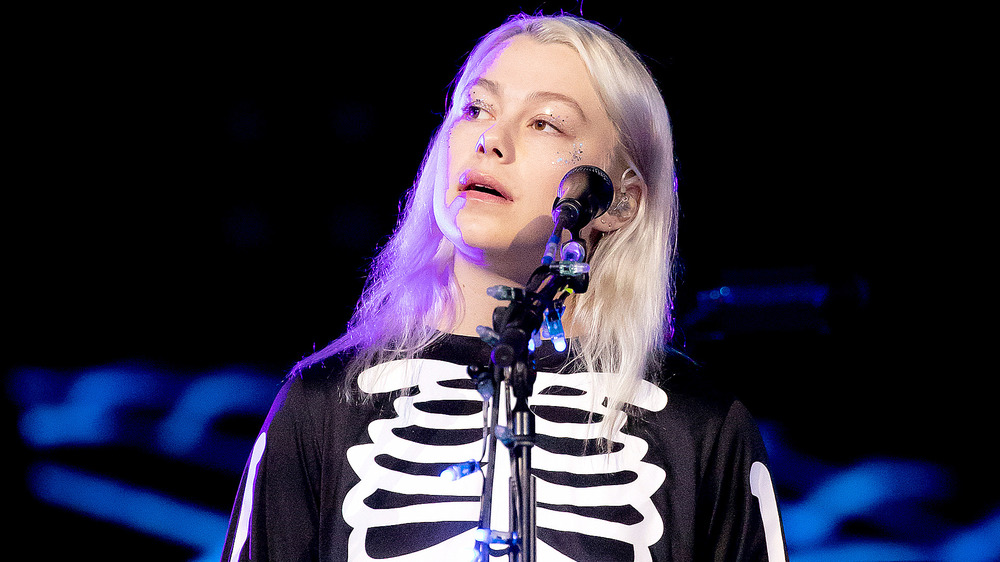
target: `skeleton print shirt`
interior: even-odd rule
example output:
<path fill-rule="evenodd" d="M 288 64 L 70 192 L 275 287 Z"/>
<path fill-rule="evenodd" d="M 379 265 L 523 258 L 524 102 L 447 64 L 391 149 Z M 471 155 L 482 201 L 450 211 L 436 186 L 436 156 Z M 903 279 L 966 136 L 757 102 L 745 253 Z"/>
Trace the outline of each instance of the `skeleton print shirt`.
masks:
<path fill-rule="evenodd" d="M 358 376 L 358 389 L 373 396 L 372 404 L 347 400 L 335 365 L 315 366 L 283 385 L 256 441 L 239 487 L 223 557 L 223 561 L 465 561 L 473 558 L 484 478 L 481 471 L 452 482 L 439 476 L 447 467 L 483 456 L 483 400 L 465 369 L 470 363 L 485 364 L 490 350 L 475 337 L 447 336 L 415 360 L 387 362 Z M 537 377 L 529 404 L 536 417 L 531 466 L 536 482 L 537 559 L 542 562 L 582 561 L 786 560 L 780 520 L 761 438 L 754 421 L 740 402 L 714 390 L 678 355 L 665 363 L 659 385 L 646 383 L 625 424 L 616 428 L 609 448 L 600 446 L 595 428 L 605 412 L 599 373 L 565 372 L 565 358 L 545 347 L 536 354 Z M 497 446 L 491 522 L 494 530 L 507 530 L 510 464 L 505 446 Z"/>

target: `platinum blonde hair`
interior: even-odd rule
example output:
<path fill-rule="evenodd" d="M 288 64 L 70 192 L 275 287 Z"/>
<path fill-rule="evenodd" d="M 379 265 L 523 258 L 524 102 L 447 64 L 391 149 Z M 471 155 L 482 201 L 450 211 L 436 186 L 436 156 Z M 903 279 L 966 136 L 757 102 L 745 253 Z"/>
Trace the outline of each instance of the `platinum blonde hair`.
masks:
<path fill-rule="evenodd" d="M 480 40 L 456 79 L 444 121 L 431 140 L 416 180 L 409 192 L 395 232 L 373 261 L 367 284 L 343 336 L 297 364 L 292 373 L 344 351 L 352 351 L 345 373 L 349 378 L 387 360 L 411 357 L 443 335 L 434 327 L 452 325 L 461 312 L 455 307 L 463 301 L 452 271 L 455 249 L 438 228 L 432 210 L 436 184 L 448 181 L 448 137 L 463 108 L 462 99 L 471 83 L 481 75 L 494 52 L 515 36 L 524 35 L 543 43 L 565 44 L 577 52 L 585 64 L 618 136 L 618 159 L 634 170 L 646 186 L 635 216 L 627 225 L 602 237 L 592 251 L 590 290 L 569 299 L 566 314 L 576 336 L 576 352 L 588 371 L 615 374 L 602 377 L 608 413 L 600 424 L 599 434 L 610 438 L 624 420 L 626 405 L 641 392 L 643 380 L 655 378 L 661 354 L 672 335 L 673 267 L 675 254 L 678 211 L 670 121 L 664 101 L 647 67 L 627 44 L 603 26 L 572 16 L 514 16 Z M 603 397 L 595 395 L 595 408 Z"/>

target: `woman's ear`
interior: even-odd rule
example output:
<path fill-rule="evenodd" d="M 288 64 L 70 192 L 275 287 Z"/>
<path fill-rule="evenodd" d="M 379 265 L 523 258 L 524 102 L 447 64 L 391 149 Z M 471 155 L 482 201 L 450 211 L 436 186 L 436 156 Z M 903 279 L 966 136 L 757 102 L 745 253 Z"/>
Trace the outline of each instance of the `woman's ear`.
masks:
<path fill-rule="evenodd" d="M 623 174 L 620 182 L 615 191 L 614 198 L 608 210 L 590 223 L 593 229 L 600 232 L 611 232 L 628 224 L 637 214 L 639 206 L 646 191 L 646 185 L 639 175 L 631 168 L 627 168 Z"/>

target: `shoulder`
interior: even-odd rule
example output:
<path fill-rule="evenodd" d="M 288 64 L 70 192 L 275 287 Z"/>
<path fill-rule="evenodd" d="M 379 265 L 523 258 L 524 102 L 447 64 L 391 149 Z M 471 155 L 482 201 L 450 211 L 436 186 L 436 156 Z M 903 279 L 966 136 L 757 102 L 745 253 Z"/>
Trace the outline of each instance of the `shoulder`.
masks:
<path fill-rule="evenodd" d="M 312 400 L 322 400 L 331 399 L 336 400 L 338 396 L 346 395 L 349 380 L 345 375 L 348 359 L 342 356 L 334 356 L 293 371 L 286 377 L 285 386 L 296 390 L 304 398 Z"/>
<path fill-rule="evenodd" d="M 674 408 L 700 413 L 705 416 L 724 416 L 737 400 L 735 395 L 716 384 L 712 379 L 711 374 L 705 367 L 679 351 L 668 349 L 658 363 L 657 384 L 667 395 Z"/>
<path fill-rule="evenodd" d="M 734 447 L 745 449 L 755 455 L 763 455 L 763 446 L 758 427 L 752 415 L 740 399 L 727 389 L 718 385 L 706 368 L 678 351 L 668 351 L 660 363 L 658 386 L 667 394 L 667 405 L 659 414 L 661 424 L 669 425 L 670 430 L 702 445 L 702 452 L 707 454 L 721 447 L 726 448 Z"/>
<path fill-rule="evenodd" d="M 283 379 L 265 423 L 265 427 L 270 427 L 275 424 L 300 426 L 306 423 L 317 423 L 322 418 L 348 402 L 347 381 L 344 375 L 344 361 L 340 357 L 311 364 L 303 368 L 294 370 Z"/>

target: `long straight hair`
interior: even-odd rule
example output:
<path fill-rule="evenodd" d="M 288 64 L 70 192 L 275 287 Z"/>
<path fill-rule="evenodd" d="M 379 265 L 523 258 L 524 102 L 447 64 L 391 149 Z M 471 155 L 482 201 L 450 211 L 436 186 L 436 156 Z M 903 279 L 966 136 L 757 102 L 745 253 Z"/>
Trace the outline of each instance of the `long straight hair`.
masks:
<path fill-rule="evenodd" d="M 572 16 L 530 16 L 521 13 L 480 39 L 456 79 L 445 117 L 430 142 L 415 183 L 409 191 L 395 231 L 373 261 L 366 285 L 343 335 L 324 348 L 301 360 L 291 374 L 342 352 L 351 352 L 344 373 L 352 381 L 361 371 L 391 359 L 411 358 L 444 334 L 435 328 L 455 324 L 462 298 L 453 274 L 454 247 L 437 226 L 433 212 L 434 187 L 448 182 L 448 134 L 462 111 L 461 101 L 472 81 L 481 76 L 493 53 L 517 35 L 526 35 L 540 42 L 568 45 L 582 57 L 600 98 L 617 132 L 619 156 L 638 174 L 647 187 L 633 220 L 619 230 L 604 235 L 592 250 L 590 290 L 568 299 L 566 315 L 575 335 L 575 352 L 588 371 L 612 374 L 600 378 L 607 405 L 599 433 L 609 438 L 624 421 L 625 407 L 641 390 L 643 380 L 654 378 L 660 355 L 672 335 L 673 272 L 678 212 L 670 120 L 661 94 L 646 66 L 622 39 L 598 24 Z M 603 398 L 595 395 L 595 409 Z"/>

